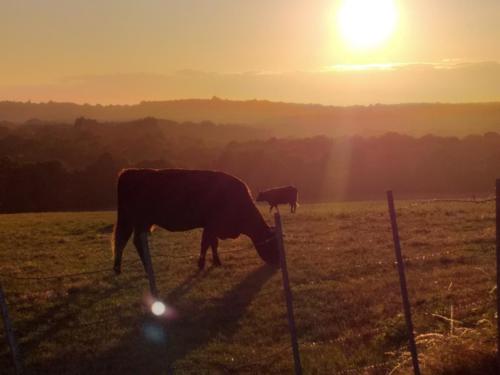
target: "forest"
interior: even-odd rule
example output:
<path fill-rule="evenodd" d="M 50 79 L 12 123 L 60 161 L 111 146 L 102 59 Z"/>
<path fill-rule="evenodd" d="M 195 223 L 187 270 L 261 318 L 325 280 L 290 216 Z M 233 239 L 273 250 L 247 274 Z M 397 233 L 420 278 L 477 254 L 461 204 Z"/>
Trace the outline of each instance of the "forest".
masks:
<path fill-rule="evenodd" d="M 260 190 L 275 186 L 294 184 L 299 190 L 299 200 L 305 202 L 381 199 L 387 189 L 393 189 L 399 197 L 426 198 L 457 196 L 485 196 L 493 193 L 494 181 L 500 174 L 500 134 L 494 132 L 460 137 L 448 137 L 429 135 L 419 137 L 391 132 L 376 136 L 364 135 L 341 136 L 277 137 L 267 128 L 241 125 L 221 125 L 210 122 L 177 122 L 149 117 L 136 121 L 104 122 L 80 117 L 71 123 L 31 120 L 19 124 L 0 122 L 0 212 L 23 212 L 114 209 L 116 177 L 121 169 L 130 167 L 212 169 L 228 172 L 244 180 L 255 195 Z"/>
<path fill-rule="evenodd" d="M 364 106 L 327 106 L 323 105 L 274 102 L 263 100 L 249 100 L 245 101 L 229 100 L 214 97 L 210 99 L 192 99 L 161 101 L 146 101 L 133 105 L 98 105 L 50 102 L 43 103 L 0 101 L 0 120 L 12 123 L 23 123 L 27 121 L 45 121 L 59 123 L 71 123 L 77 118 L 82 116 L 104 122 L 124 122 L 149 117 L 172 120 L 179 123 L 190 122 L 200 123 L 209 120 L 217 124 L 234 125 L 247 125 L 268 131 L 277 137 L 308 137 L 322 134 L 330 137 L 349 136 L 360 134 L 372 136 L 395 132 L 416 136 L 431 134 L 443 136 L 465 136 L 471 134 L 480 134 L 497 130 L 500 123 L 500 103 L 412 103 L 387 105 L 379 104 Z"/>

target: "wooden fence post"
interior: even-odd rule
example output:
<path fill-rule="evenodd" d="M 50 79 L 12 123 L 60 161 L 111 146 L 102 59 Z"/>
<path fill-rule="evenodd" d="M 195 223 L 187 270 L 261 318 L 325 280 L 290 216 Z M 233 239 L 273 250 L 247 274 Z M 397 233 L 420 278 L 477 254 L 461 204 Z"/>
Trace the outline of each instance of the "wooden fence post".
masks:
<path fill-rule="evenodd" d="M 400 282 L 401 292 L 406 323 L 408 333 L 409 347 L 411 353 L 414 371 L 415 375 L 420 375 L 420 371 L 419 366 L 417 350 L 414 337 L 413 323 L 412 322 L 410 304 L 407 289 L 404 265 L 401 252 L 400 240 L 399 235 L 392 191 L 388 191 L 387 196 L 394 244 Z"/>
<path fill-rule="evenodd" d="M 4 324 L 5 332 L 7 340 L 8 346 L 9 346 L 16 375 L 22 373 L 22 367 L 18 348 L 17 343 L 12 325 L 9 318 L 8 310 L 3 291 L 1 284 L 0 285 L 0 308 Z"/>
<path fill-rule="evenodd" d="M 149 249 L 148 238 L 148 232 L 141 232 L 140 236 L 142 244 L 142 248 L 144 253 L 144 261 L 149 283 L 150 291 L 152 295 L 155 299 L 158 298 L 158 292 L 154 272 L 150 253 Z"/>
<path fill-rule="evenodd" d="M 500 179 L 497 179 L 496 182 L 496 258 L 497 288 L 496 292 L 497 304 L 497 372 L 500 373 Z"/>
<path fill-rule="evenodd" d="M 279 212 L 276 212 L 274 216 L 275 220 L 276 233 L 280 256 L 280 263 L 287 308 L 288 323 L 291 336 L 291 343 L 293 352 L 295 373 L 297 375 L 302 375 L 302 368 L 300 358 L 299 348 L 297 338 L 296 328 L 293 311 L 292 295 L 289 283 L 288 271 L 287 268 L 285 251 L 283 241 L 283 233 L 281 219 Z"/>

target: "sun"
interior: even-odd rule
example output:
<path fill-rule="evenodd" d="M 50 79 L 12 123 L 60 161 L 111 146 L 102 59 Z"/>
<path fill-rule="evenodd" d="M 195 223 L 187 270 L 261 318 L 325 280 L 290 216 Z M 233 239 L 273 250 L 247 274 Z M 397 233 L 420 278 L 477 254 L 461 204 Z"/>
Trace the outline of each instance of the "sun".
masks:
<path fill-rule="evenodd" d="M 397 11 L 396 6 L 393 0 L 343 0 L 337 16 L 338 25 L 342 37 L 349 47 L 358 50 L 368 50 L 376 48 L 380 46 L 387 41 L 394 31 L 397 19 Z"/>

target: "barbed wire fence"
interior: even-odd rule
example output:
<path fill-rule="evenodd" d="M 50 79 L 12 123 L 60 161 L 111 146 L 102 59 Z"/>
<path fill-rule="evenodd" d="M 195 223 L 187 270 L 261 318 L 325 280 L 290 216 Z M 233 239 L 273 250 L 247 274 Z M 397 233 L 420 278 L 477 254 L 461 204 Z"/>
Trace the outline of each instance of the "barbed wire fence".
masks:
<path fill-rule="evenodd" d="M 80 272 L 53 274 L 39 274 L 27 276 L 23 272 L 9 273 L 0 273 L 0 280 L 12 280 L 22 283 L 44 283 L 59 282 L 65 279 L 75 279 L 98 275 L 113 275 L 112 266 L 107 267 L 99 267 Z M 261 366 L 280 356 L 285 352 L 291 350 L 290 346 L 285 346 L 270 354 L 250 362 L 227 367 L 234 372 Z M 376 266 L 383 267 L 396 267 L 397 261 L 381 260 L 376 262 L 352 264 L 348 266 L 330 268 L 332 274 L 350 271 L 358 271 L 364 268 Z M 463 252 L 458 250 L 445 250 L 428 254 L 403 257 L 403 263 L 408 264 L 419 262 L 424 263 L 434 258 L 457 255 L 463 256 Z M 393 360 L 340 370 L 339 374 L 360 374 L 372 370 L 391 369 L 399 365 Z M 118 314 L 107 314 L 110 318 L 86 322 L 70 324 L 67 328 L 73 330 L 83 329 L 111 323 L 118 323 L 123 318 Z M 192 253 L 183 255 L 159 254 L 152 256 L 152 260 L 167 259 L 197 259 L 198 253 Z M 16 344 L 12 347 L 9 343 L 9 348 L 13 353 L 15 373 L 21 373 L 23 368 L 20 360 L 22 354 Z M 304 287 L 316 287 L 321 283 L 338 280 L 335 276 L 330 277 L 324 277 L 320 281 L 296 283 L 292 286 L 299 290 Z M 421 203 L 448 202 L 479 203 L 486 203 L 496 200 L 496 197 L 479 200 L 447 200 L 437 199 L 417 202 Z M 144 277 L 142 265 L 138 260 L 124 260 L 123 264 L 134 268 Z M 239 266 L 244 265 L 241 261 L 247 261 L 246 265 L 258 264 L 258 258 L 254 256 L 238 256 Z M 482 305 L 476 301 L 468 304 L 456 305 L 454 309 L 463 310 L 476 307 Z M 353 338 L 353 334 L 349 336 L 340 336 L 331 340 L 332 343 L 341 343 Z M 253 246 L 249 245 L 244 248 L 233 249 L 224 251 L 224 254 L 236 253 L 241 254 L 243 250 Z M 260 291 L 259 296 L 275 295 L 282 290 Z M 375 335 L 380 332 L 380 328 L 376 328 L 358 335 Z M 4 315 L 4 320 L 11 324 L 9 318 Z M 303 345 L 308 343 L 299 340 L 299 345 Z"/>
<path fill-rule="evenodd" d="M 85 277 L 94 275 L 105 274 L 113 275 L 113 270 L 109 267 L 103 267 L 87 271 L 71 273 L 51 274 L 47 274 L 32 276 L 20 276 L 20 274 L 0 274 L 0 280 L 9 279 L 27 283 L 44 281 L 48 282 L 59 281 L 63 279 L 73 279 L 84 276 Z M 332 273 L 344 273 L 348 271 L 355 271 L 359 272 L 360 269 L 371 268 L 375 266 L 393 267 L 397 266 L 395 261 L 381 261 L 373 263 L 367 263 L 353 264 L 347 267 L 338 267 L 330 269 Z M 68 329 L 86 329 L 90 327 L 104 324 L 117 323 L 123 318 L 118 314 L 107 314 L 110 318 L 87 322 L 68 325 Z M 409 257 L 403 257 L 406 264 L 417 262 L 424 263 L 431 259 L 444 256 L 457 255 L 462 252 L 446 250 L 446 251 L 435 252 L 428 254 Z M 362 373 L 371 369 L 377 369 L 395 363 L 390 361 L 369 365 L 363 367 L 347 369 L 340 372 L 340 374 L 351 374 Z M 294 283 L 293 287 L 299 290 L 304 287 L 317 287 L 322 283 L 338 280 L 336 276 L 323 278 L 318 281 L 310 282 Z M 193 259 L 197 255 L 191 254 L 176 256 L 159 254 L 154 256 L 153 259 L 169 258 L 174 259 Z M 260 297 L 270 296 L 271 295 L 276 296 L 281 290 L 269 290 L 258 293 Z M 238 260 L 249 260 L 249 265 L 257 265 L 259 261 L 256 257 L 238 257 Z M 466 309 L 479 306 L 479 302 L 474 302 L 467 304 L 454 307 L 457 309 Z M 234 368 L 238 369 L 242 369 L 258 366 L 261 362 L 257 359 L 254 364 L 243 364 Z M 142 272 L 142 264 L 138 261 L 123 262 L 129 266 L 135 266 Z M 340 343 L 352 338 L 352 336 L 340 336 L 330 341 Z M 223 253 L 241 253 L 241 249 L 235 249 L 233 250 L 227 250 Z M 375 329 L 365 334 L 372 335 L 380 332 L 380 329 Z M 274 357 L 279 356 L 285 349 L 274 355 Z M 290 349 L 287 345 L 286 350 Z M 45 289 L 47 292 L 51 289 Z M 361 337 L 362 333 L 357 336 Z M 237 266 L 241 266 L 240 262 Z"/>
<path fill-rule="evenodd" d="M 10 279 L 22 282 L 59 281 L 63 279 L 73 279 L 78 277 L 105 274 L 113 274 L 111 267 L 104 267 L 82 272 L 29 276 L 20 276 L 17 274 L 0 274 L 0 280 L 5 279 Z M 343 273 L 347 271 L 355 271 L 375 265 L 380 266 L 388 266 L 395 267 L 396 261 L 378 261 L 374 263 L 353 264 L 348 267 L 340 267 L 331 269 L 332 273 Z M 94 321 L 69 325 L 68 329 L 84 329 L 102 324 L 117 323 L 122 319 L 120 315 L 114 314 L 106 314 L 115 316 L 105 319 L 101 319 Z M 453 255 L 460 252 L 447 250 L 434 253 L 403 258 L 406 263 L 419 261 L 425 263 L 425 261 L 438 257 Z M 379 368 L 394 362 L 383 362 L 359 368 L 345 369 L 341 374 L 361 373 L 370 369 Z M 336 281 L 336 277 L 329 278 L 323 278 L 319 281 L 298 283 L 294 283 L 293 287 L 299 289 L 302 287 L 316 287 L 323 282 Z M 184 255 L 180 256 L 164 255 L 160 254 L 153 257 L 154 259 L 165 258 L 185 259 L 194 258 L 194 254 Z M 279 291 L 277 290 L 261 291 L 258 296 L 265 297 L 263 296 L 276 295 Z M 255 257 L 239 257 L 238 260 L 250 260 L 250 264 L 258 264 L 258 259 Z M 455 307 L 458 309 L 465 309 L 478 306 L 477 301 L 469 304 Z M 129 265 L 137 266 L 139 269 L 143 266 L 137 261 L 123 262 Z M 348 339 L 347 337 L 341 336 L 331 341 L 340 343 Z M 226 250 L 224 253 L 240 253 L 242 249 Z M 381 330 L 375 329 L 368 334 L 376 334 Z M 241 369 L 251 366 L 249 364 L 242 364 Z M 261 362 L 255 361 L 257 365 Z"/>
<path fill-rule="evenodd" d="M 84 276 L 103 274 L 112 274 L 111 267 L 106 267 L 83 272 L 69 273 L 51 275 L 23 276 L 15 275 L 1 274 L 0 278 L 5 279 L 7 278 L 24 282 L 55 281 L 59 281 L 66 278 L 74 278 Z M 460 252 L 448 251 L 434 252 L 434 253 L 403 258 L 405 262 L 425 261 L 437 257 L 452 255 Z M 117 316 L 116 317 L 98 321 L 75 324 L 70 325 L 71 329 L 87 328 L 91 326 L 105 323 L 122 321 L 123 317 Z M 353 264 L 348 267 L 337 268 L 332 271 L 342 273 L 348 271 L 359 271 L 360 269 L 373 266 L 373 263 L 366 263 L 362 264 Z M 331 281 L 337 281 L 337 277 L 323 278 L 321 281 L 312 283 L 295 283 L 294 288 L 311 287 L 316 287 L 321 284 Z M 191 254 L 180 256 L 163 255 L 159 254 L 153 258 L 170 258 L 185 259 L 195 257 Z M 395 261 L 379 261 L 374 264 L 380 266 L 395 266 Z M 259 293 L 260 296 L 275 295 L 281 290 L 272 290 Z M 467 305 L 460 306 L 461 309 L 477 306 L 478 302 L 474 302 Z M 127 262 L 127 264 L 142 267 L 141 264 L 135 261 Z M 224 251 L 225 253 L 242 251 L 240 249 Z M 346 339 L 344 337 L 340 337 L 334 340 L 340 342 Z M 252 258 L 252 264 L 257 264 L 256 259 Z M 355 370 L 351 369 L 346 373 L 351 373 Z M 376 365 L 380 368 L 380 363 Z"/>

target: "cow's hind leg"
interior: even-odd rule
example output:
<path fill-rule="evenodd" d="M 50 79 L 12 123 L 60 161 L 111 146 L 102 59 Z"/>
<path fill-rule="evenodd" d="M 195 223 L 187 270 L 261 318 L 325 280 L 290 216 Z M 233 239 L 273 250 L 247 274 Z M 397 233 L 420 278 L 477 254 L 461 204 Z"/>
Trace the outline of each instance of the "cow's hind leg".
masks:
<path fill-rule="evenodd" d="M 212 249 L 212 253 L 213 263 L 215 266 L 221 266 L 222 264 L 218 255 L 218 241 L 217 237 L 213 236 L 212 236 L 210 241 L 210 245 Z"/>
<path fill-rule="evenodd" d="M 145 256 L 141 235 L 146 235 L 146 232 L 142 230 L 139 228 L 135 228 L 134 233 L 133 242 L 139 255 L 145 271 L 147 271 L 146 266 L 147 262 L 146 264 Z"/>
<path fill-rule="evenodd" d="M 134 237 L 133 241 L 136 248 L 140 257 L 141 261 L 143 265 L 149 281 L 151 294 L 156 297 L 158 294 L 152 263 L 150 255 L 148 241 L 147 237 L 150 227 L 136 227 L 134 231 Z"/>

